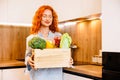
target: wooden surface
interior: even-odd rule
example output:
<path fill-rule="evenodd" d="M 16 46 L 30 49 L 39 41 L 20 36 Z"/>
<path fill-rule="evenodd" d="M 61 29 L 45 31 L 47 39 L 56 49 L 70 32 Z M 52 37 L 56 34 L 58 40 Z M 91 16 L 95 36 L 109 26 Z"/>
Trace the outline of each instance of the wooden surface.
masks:
<path fill-rule="evenodd" d="M 80 73 L 87 75 L 94 76 L 95 77 L 102 78 L 102 66 L 90 65 L 77 65 L 79 66 L 74 66 L 74 68 L 65 68 L 63 69 L 69 71 L 79 73 L 82 74 Z M 6 68 L 9 67 L 7 68 L 11 67 L 24 66 L 25 68 L 25 65 L 23 61 L 11 60 L 3 60 L 5 61 L 0 61 L 0 68 Z"/>
<path fill-rule="evenodd" d="M 99 50 L 103 49 L 102 48 L 102 31 L 101 20 L 97 19 L 96 20 L 79 22 L 76 24 L 66 25 L 62 25 L 61 23 L 62 27 L 60 27 L 60 29 L 62 33 L 66 32 L 69 33 L 72 38 L 72 44 L 74 44 L 78 46 L 78 48 L 76 49 L 74 49 L 73 53 L 72 53 L 75 65 L 76 64 L 91 64 L 92 62 L 92 56 L 97 55 L 99 54 Z"/>
<path fill-rule="evenodd" d="M 77 65 L 79 66 L 74 66 L 74 68 L 63 68 L 66 70 L 73 72 L 80 73 L 92 76 L 100 78 L 102 78 L 102 66 L 90 65 Z M 0 68 L 3 67 L 3 68 L 6 67 L 4 68 L 9 67 L 14 67 L 21 66 L 25 66 L 24 62 L 15 60 L 3 60 L 5 61 L 0 61 Z"/>
<path fill-rule="evenodd" d="M 55 48 L 53 49 L 44 49 L 42 50 L 38 49 L 34 49 L 35 58 L 34 56 L 35 66 L 37 68 L 50 68 L 65 67 L 70 67 L 70 63 L 69 65 L 70 61 L 71 55 L 71 49 L 65 49 Z"/>
<path fill-rule="evenodd" d="M 25 65 L 23 61 L 11 60 L 3 60 L 1 61 L 0 62 L 0 68 L 13 67 L 21 66 L 25 66 Z"/>
<path fill-rule="evenodd" d="M 83 74 L 84 74 L 96 77 L 101 78 L 102 78 L 102 66 L 90 65 L 77 65 L 79 66 L 74 66 L 74 68 L 64 68 L 64 69 L 69 71 L 78 73 Z"/>
<path fill-rule="evenodd" d="M 26 38 L 29 34 L 29 29 L 30 29 L 29 27 L 19 26 L 5 25 L 0 25 L 0 60 L 12 60 L 24 58 L 25 54 L 26 44 Z"/>

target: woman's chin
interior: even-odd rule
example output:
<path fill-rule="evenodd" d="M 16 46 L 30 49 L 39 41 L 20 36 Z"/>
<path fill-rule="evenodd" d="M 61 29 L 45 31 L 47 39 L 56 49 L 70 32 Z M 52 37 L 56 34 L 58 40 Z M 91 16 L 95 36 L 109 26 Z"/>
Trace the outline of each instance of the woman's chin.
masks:
<path fill-rule="evenodd" d="M 47 24 L 42 25 L 45 27 L 49 27 L 51 25 Z"/>

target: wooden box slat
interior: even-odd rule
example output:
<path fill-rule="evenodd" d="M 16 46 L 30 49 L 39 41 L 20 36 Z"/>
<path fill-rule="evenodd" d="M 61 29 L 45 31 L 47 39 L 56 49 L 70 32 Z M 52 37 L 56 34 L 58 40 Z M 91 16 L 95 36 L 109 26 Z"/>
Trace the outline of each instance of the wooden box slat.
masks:
<path fill-rule="evenodd" d="M 70 67 L 70 64 L 69 64 L 71 56 L 71 49 L 64 49 L 56 48 L 54 49 L 46 49 L 42 50 L 38 49 L 34 49 L 35 56 L 34 57 L 35 64 L 35 68 L 50 68 L 65 67 Z"/>

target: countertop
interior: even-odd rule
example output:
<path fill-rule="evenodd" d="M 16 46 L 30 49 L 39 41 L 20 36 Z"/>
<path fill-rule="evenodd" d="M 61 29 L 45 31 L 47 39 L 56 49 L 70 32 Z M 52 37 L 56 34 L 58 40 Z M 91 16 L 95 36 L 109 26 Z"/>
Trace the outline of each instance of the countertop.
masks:
<path fill-rule="evenodd" d="M 101 79 L 102 77 L 102 66 L 92 65 L 78 65 L 76 66 L 72 67 L 74 68 L 64 68 L 64 72 L 70 73 L 73 74 L 80 75 L 80 74 L 84 76 L 84 75 L 89 77 L 92 78 L 92 77 Z"/>
<path fill-rule="evenodd" d="M 12 60 L 3 60 L 1 61 L 0 62 L 0 69 L 12 68 L 25 67 L 24 61 Z"/>
<path fill-rule="evenodd" d="M 80 75 L 78 74 L 82 75 L 80 74 L 85 75 L 89 77 L 100 78 L 102 78 L 102 66 L 90 65 L 77 65 L 72 68 L 64 68 L 64 70 L 62 71 L 72 74 L 73 74 L 77 75 L 75 74 Z M 15 60 L 11 60 L 7 61 L 9 60 L 3 60 L 5 61 L 0 61 L 0 69 L 14 68 L 18 68 L 25 67 L 24 61 Z"/>

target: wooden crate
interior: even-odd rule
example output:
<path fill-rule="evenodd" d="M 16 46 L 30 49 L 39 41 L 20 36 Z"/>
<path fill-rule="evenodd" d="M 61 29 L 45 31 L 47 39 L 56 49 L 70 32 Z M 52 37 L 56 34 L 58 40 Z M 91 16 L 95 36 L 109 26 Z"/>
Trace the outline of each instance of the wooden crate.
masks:
<path fill-rule="evenodd" d="M 55 48 L 53 49 L 44 49 L 42 50 L 38 49 L 34 49 L 34 51 L 35 57 L 34 55 L 35 68 L 50 68 L 65 67 L 70 67 L 70 63 L 71 53 L 71 49 L 63 49 L 59 48 Z"/>

